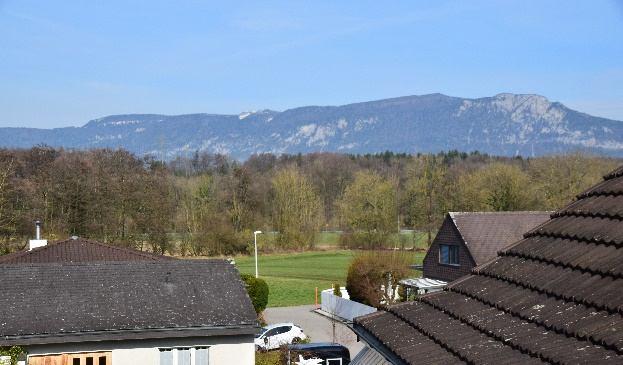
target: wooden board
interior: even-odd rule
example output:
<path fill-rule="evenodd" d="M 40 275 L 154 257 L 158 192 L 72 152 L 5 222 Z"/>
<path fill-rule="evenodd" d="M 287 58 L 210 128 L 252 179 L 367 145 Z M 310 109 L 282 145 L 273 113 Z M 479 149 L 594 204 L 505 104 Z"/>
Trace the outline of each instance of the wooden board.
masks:
<path fill-rule="evenodd" d="M 79 365 L 87 365 L 87 359 L 92 359 L 92 365 L 112 365 L 112 352 L 97 352 L 95 353 L 61 354 L 38 356 L 29 356 L 28 361 L 28 365 L 77 365 L 78 363 L 74 361 L 74 359 L 79 361 Z M 100 362 L 100 359 L 105 360 L 105 364 Z"/>

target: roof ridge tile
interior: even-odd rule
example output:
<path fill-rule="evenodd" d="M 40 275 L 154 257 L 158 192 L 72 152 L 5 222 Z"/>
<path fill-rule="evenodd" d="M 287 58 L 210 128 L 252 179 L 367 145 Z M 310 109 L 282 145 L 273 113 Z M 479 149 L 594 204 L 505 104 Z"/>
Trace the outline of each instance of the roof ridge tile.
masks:
<path fill-rule="evenodd" d="M 23 250 L 8 255 L 0 256 L 0 263 L 20 262 L 24 263 L 29 262 L 62 261 L 87 261 L 91 262 L 100 261 L 117 261 L 140 260 L 162 261 L 165 260 L 175 260 L 175 258 L 115 245 L 107 244 L 98 241 L 80 237 L 54 241 L 47 245 L 30 250 Z"/>

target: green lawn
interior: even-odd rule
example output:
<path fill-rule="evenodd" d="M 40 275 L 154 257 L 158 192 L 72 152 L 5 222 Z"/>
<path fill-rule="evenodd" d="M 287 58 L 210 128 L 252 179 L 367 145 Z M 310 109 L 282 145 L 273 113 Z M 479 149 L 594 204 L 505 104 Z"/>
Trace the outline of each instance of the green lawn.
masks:
<path fill-rule="evenodd" d="M 270 291 L 268 307 L 301 305 L 306 304 L 314 304 L 316 286 L 320 291 L 331 287 L 333 283 L 338 283 L 343 286 L 345 285 L 347 269 L 353 257 L 353 252 L 346 250 L 336 250 L 332 251 L 318 251 L 282 254 L 259 254 L 259 276 L 268 282 Z M 254 256 L 238 256 L 236 260 L 237 266 L 242 273 L 254 274 Z M 414 262 L 421 263 L 424 253 L 414 253 Z"/>
<path fill-rule="evenodd" d="M 427 249 L 428 247 L 426 233 L 418 231 L 401 231 L 403 232 L 393 234 L 389 237 L 385 247 L 410 248 L 414 246 L 419 249 Z M 322 231 L 317 234 L 314 243 L 314 247 L 321 249 L 336 249 L 340 248 L 340 241 L 341 231 Z M 261 250 L 265 248 L 270 250 L 275 244 L 276 236 L 277 238 L 276 232 L 267 232 L 258 236 L 258 246 Z"/>
<path fill-rule="evenodd" d="M 428 246 L 426 233 L 417 231 L 405 231 L 394 234 L 389 237 L 386 247 L 399 247 L 410 248 L 414 246 L 419 249 L 427 249 Z M 341 233 L 336 231 L 323 231 L 318 234 L 315 241 L 315 246 L 321 248 L 337 248 L 341 244 L 339 243 Z"/>

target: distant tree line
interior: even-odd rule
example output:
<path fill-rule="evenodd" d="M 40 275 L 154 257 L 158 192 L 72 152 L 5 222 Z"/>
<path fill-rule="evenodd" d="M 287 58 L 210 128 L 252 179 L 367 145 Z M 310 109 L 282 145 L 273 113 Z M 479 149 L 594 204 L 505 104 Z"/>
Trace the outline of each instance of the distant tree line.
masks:
<path fill-rule="evenodd" d="M 47 238 L 59 239 L 75 235 L 156 252 L 189 255 L 226 255 L 248 251 L 254 229 L 274 233 L 271 249 L 307 249 L 314 245 L 316 235 L 323 230 L 342 230 L 341 243 L 346 247 L 375 248 L 385 246 L 388 237 L 404 227 L 425 232 L 431 240 L 446 211 L 550 210 L 561 207 L 579 192 L 597 182 L 603 174 L 620 164 L 621 160 L 577 154 L 526 159 L 489 156 L 478 152 L 466 153 L 451 151 L 446 153 L 409 155 L 388 152 L 370 155 L 352 155 L 329 153 L 287 155 L 259 154 L 241 163 L 222 155 L 199 153 L 187 158 L 180 157 L 167 163 L 150 158 L 139 158 L 124 150 L 101 149 L 74 151 L 39 146 L 29 149 L 0 150 L 0 253 L 20 249 L 33 234 L 33 220 L 42 220 Z"/>

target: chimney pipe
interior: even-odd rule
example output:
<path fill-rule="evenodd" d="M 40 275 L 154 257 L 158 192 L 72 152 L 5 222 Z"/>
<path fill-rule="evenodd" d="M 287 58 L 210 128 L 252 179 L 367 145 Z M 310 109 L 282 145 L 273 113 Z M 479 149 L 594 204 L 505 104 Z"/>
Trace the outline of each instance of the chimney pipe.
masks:
<path fill-rule="evenodd" d="M 47 240 L 41 239 L 41 221 L 37 220 L 36 222 L 35 220 L 36 232 L 36 239 L 32 240 L 29 241 L 29 248 L 28 246 L 29 251 L 39 247 L 42 247 L 47 245 Z"/>
<path fill-rule="evenodd" d="M 41 238 L 41 221 L 37 220 L 36 222 L 35 220 L 36 230 L 36 240 L 40 240 Z"/>

